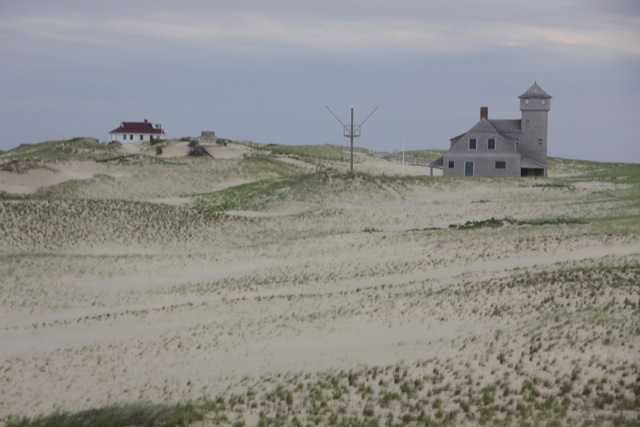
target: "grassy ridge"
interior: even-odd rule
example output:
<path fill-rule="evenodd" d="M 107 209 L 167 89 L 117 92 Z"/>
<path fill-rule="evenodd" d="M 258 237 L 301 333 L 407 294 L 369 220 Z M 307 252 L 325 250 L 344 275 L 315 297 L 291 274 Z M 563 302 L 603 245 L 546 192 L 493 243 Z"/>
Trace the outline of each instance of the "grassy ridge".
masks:
<path fill-rule="evenodd" d="M 57 250 L 70 247 L 83 247 L 89 244 L 99 246 L 107 243 L 120 246 L 188 242 L 197 238 L 207 228 L 224 219 L 222 215 L 215 213 L 203 213 L 184 207 L 129 201 L 73 200 L 40 200 L 0 204 L 0 233 L 7 244 L 3 246 L 3 250 Z"/>
<path fill-rule="evenodd" d="M 402 202 L 416 192 L 433 189 L 444 192 L 453 191 L 469 181 L 439 177 L 395 177 L 357 173 L 353 175 L 333 169 L 323 167 L 311 172 L 281 161 L 281 155 L 296 156 L 302 159 L 343 159 L 344 149 L 334 146 L 265 146 L 249 144 L 265 154 L 256 154 L 238 159 L 158 159 L 146 156 L 125 161 L 108 162 L 108 169 L 96 169 L 98 173 L 91 179 L 67 181 L 28 195 L 0 194 L 0 200 L 12 201 L 0 210 L 5 235 L 11 235 L 16 228 L 31 231 L 19 233 L 17 241 L 24 243 L 70 241 L 68 236 L 77 236 L 74 241 L 81 240 L 83 232 L 116 236 L 118 241 L 177 241 L 194 235 L 201 224 L 210 224 L 209 212 L 222 212 L 230 210 L 267 211 L 302 207 L 322 210 L 332 203 L 355 204 L 372 200 Z M 569 214 L 539 218 L 513 218 L 521 224 L 549 225 L 589 223 L 583 229 L 590 232 L 624 234 L 640 224 L 640 164 L 607 164 L 559 159 L 550 159 L 551 167 L 580 173 L 567 176 L 542 180 L 507 180 L 485 179 L 474 180 L 472 185 L 521 186 L 540 190 L 541 200 L 555 199 L 567 206 L 574 204 L 577 214 L 588 207 L 591 211 L 588 218 Z M 82 156 L 101 160 L 106 152 L 109 160 L 118 159 L 109 146 L 85 140 L 46 143 L 12 150 L 11 158 L 29 158 L 43 152 L 50 159 L 69 159 L 70 145 L 78 143 Z M 41 230 L 43 215 L 53 224 L 60 224 L 60 218 L 92 216 L 93 209 L 99 213 L 90 219 L 91 227 L 84 231 L 61 223 L 55 236 Z M 136 203 L 164 197 L 176 197 L 194 201 L 195 209 Z M 595 181 L 603 184 L 603 189 L 583 195 L 577 189 L 581 184 Z M 232 181 L 247 182 L 214 191 L 208 191 L 217 184 Z M 62 203 L 26 203 L 30 201 L 66 201 Z M 380 229 L 375 223 L 364 227 Z M 127 225 L 120 231 L 123 217 Z"/>
<path fill-rule="evenodd" d="M 28 145 L 23 145 L 4 153 L 0 153 L 0 160 L 25 160 L 42 161 L 53 160 L 58 161 L 81 160 L 92 160 L 105 159 L 114 156 L 118 152 L 119 144 L 103 144 L 94 139 L 78 137 L 68 140 L 52 141 Z"/>
<path fill-rule="evenodd" d="M 348 148 L 328 144 L 322 145 L 315 145 L 293 146 L 272 144 L 266 145 L 249 143 L 248 145 L 257 150 L 279 156 L 286 156 L 315 164 L 323 163 L 323 161 L 340 162 L 350 162 L 350 151 Z M 362 154 L 366 154 L 368 150 L 361 148 L 354 147 L 354 153 Z"/>
<path fill-rule="evenodd" d="M 112 165 L 105 168 L 103 173 L 95 175 L 93 179 L 68 181 L 55 186 L 51 186 L 33 194 L 33 198 L 44 199 L 77 198 L 122 199 L 145 201 L 151 199 L 177 197 L 188 199 L 224 183 L 236 181 L 250 181 L 264 179 L 273 179 L 298 173 L 297 168 L 266 156 L 251 156 L 243 159 L 217 159 L 213 161 L 200 158 L 165 159 L 160 162 L 146 163 L 135 165 L 126 164 Z M 110 175 L 116 173 L 117 179 Z"/>
<path fill-rule="evenodd" d="M 199 209 L 219 211 L 230 210 L 250 210 L 261 211 L 286 207 L 290 205 L 303 204 L 308 207 L 318 207 L 328 205 L 330 201 L 342 200 L 354 203 L 358 200 L 377 198 L 391 198 L 399 195 L 402 190 L 419 183 L 425 179 L 413 177 L 402 179 L 397 177 L 375 176 L 360 173 L 352 174 L 329 169 L 323 169 L 315 172 L 304 173 L 273 179 L 266 179 L 237 186 L 220 191 L 199 196 L 197 204 Z"/>
<path fill-rule="evenodd" d="M 93 177 L 86 179 L 74 179 L 42 188 L 30 194 L 12 194 L 0 191 L 0 200 L 50 200 L 73 199 L 131 200 L 142 201 L 157 198 L 179 197 L 188 199 L 227 182 L 272 179 L 289 176 L 300 173 L 299 169 L 270 156 L 256 155 L 240 159 L 217 159 L 213 161 L 200 158 L 159 158 L 148 156 L 109 157 L 108 162 L 95 163 Z M 33 167 L 52 167 L 35 162 Z"/>

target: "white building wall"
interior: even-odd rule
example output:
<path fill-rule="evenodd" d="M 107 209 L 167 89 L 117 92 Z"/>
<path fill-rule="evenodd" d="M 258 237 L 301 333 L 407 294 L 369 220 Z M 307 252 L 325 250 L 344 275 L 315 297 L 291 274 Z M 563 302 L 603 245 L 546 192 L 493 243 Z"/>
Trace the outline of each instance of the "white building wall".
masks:
<path fill-rule="evenodd" d="M 113 133 L 109 135 L 111 136 L 111 141 L 117 141 L 123 143 L 148 142 L 152 139 L 159 139 L 161 135 L 153 134 L 127 133 Z"/>

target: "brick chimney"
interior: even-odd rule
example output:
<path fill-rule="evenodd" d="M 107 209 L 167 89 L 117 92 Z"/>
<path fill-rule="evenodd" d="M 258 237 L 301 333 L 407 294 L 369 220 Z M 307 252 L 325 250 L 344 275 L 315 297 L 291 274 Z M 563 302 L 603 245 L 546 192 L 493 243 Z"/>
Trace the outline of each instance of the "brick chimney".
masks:
<path fill-rule="evenodd" d="M 488 108 L 487 106 L 484 106 L 480 107 L 480 119 L 488 119 Z"/>

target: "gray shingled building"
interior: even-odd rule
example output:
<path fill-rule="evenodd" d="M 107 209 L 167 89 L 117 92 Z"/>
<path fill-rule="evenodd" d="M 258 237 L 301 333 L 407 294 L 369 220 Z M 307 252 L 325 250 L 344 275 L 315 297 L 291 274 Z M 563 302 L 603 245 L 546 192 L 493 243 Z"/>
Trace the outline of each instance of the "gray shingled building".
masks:
<path fill-rule="evenodd" d="M 451 147 L 443 156 L 430 164 L 430 168 L 441 168 L 444 176 L 478 176 L 487 177 L 516 176 L 547 176 L 547 127 L 551 96 L 535 83 L 525 92 L 519 96 L 522 119 L 496 120 L 488 118 L 488 107 L 480 107 L 480 121 L 466 132 L 451 139 Z"/>

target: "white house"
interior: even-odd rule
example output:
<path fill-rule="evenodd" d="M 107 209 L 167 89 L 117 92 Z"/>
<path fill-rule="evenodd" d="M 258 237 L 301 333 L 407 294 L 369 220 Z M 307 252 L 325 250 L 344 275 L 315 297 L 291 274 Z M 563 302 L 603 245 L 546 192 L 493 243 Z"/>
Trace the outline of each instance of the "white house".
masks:
<path fill-rule="evenodd" d="M 149 141 L 160 138 L 164 133 L 161 124 L 151 124 L 146 118 L 143 122 L 122 122 L 119 127 L 109 132 L 111 142 L 112 141 L 127 142 L 127 143 L 134 142 Z"/>

